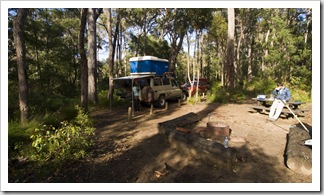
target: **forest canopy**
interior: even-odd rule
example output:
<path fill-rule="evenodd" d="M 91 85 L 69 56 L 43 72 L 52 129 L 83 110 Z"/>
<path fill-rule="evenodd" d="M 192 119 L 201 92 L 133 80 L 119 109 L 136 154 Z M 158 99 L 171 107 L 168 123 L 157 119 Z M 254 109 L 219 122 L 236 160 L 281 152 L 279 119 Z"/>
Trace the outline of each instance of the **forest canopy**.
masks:
<path fill-rule="evenodd" d="M 23 45 L 25 53 L 23 57 L 26 83 L 26 100 L 30 117 L 42 113 L 55 112 L 73 101 L 79 102 L 83 107 L 87 107 L 88 103 L 98 104 L 100 94 L 108 93 L 107 98 L 113 99 L 113 87 L 112 78 L 129 75 L 129 57 L 149 55 L 169 60 L 169 69 L 176 73 L 177 77 L 182 83 L 197 76 L 207 78 L 213 84 L 220 86 L 225 90 L 232 92 L 236 90 L 252 90 L 256 93 L 269 90 L 277 82 L 283 82 L 300 94 L 310 98 L 312 86 L 312 8 L 246 8 L 234 9 L 233 14 L 229 15 L 229 9 L 221 8 L 98 8 L 91 9 L 62 8 L 31 8 L 27 9 L 8 9 L 8 71 L 9 103 L 9 119 L 19 119 L 19 101 L 19 69 L 17 51 L 18 46 L 15 42 L 15 21 L 19 22 L 19 10 L 24 10 L 25 17 L 20 20 L 21 33 L 17 32 L 23 39 Z M 233 32 L 229 33 L 230 23 L 233 27 Z M 230 39 L 229 34 L 234 34 Z"/>

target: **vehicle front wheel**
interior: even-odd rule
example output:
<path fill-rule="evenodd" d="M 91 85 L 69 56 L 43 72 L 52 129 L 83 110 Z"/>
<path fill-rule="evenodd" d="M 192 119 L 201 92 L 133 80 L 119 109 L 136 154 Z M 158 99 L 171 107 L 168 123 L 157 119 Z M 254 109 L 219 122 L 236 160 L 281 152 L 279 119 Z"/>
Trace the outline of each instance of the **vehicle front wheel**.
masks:
<path fill-rule="evenodd" d="M 159 108 L 163 108 L 165 106 L 166 100 L 164 95 L 160 95 L 159 99 L 157 100 L 156 104 Z"/>

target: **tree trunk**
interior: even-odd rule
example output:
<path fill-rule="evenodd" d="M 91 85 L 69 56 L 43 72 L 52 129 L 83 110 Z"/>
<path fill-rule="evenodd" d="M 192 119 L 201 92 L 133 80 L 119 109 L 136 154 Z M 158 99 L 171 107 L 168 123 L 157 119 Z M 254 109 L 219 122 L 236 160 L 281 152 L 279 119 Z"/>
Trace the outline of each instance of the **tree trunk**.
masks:
<path fill-rule="evenodd" d="M 235 17 L 234 8 L 228 8 L 228 33 L 227 52 L 227 62 L 226 67 L 227 65 L 226 71 L 225 86 L 231 89 L 234 87 L 234 66 L 233 62 L 234 56 L 234 39 L 235 21 Z"/>
<path fill-rule="evenodd" d="M 124 56 L 126 56 L 126 42 L 127 44 L 126 36 L 122 36 L 124 37 L 123 50 Z M 124 76 L 128 75 L 127 74 L 127 62 L 125 57 L 124 59 Z"/>
<path fill-rule="evenodd" d="M 120 67 L 121 69 L 123 64 L 122 61 L 122 55 L 123 51 L 122 47 L 123 41 L 123 30 L 121 22 L 119 25 L 120 25 L 119 32 L 120 32 L 119 35 L 119 47 L 118 45 L 119 49 L 119 61 Z M 122 73 L 122 71 L 120 71 L 120 75 L 117 76 L 119 77 Z"/>
<path fill-rule="evenodd" d="M 236 55 L 236 67 L 235 67 L 239 76 L 239 79 L 242 79 L 242 76 L 241 71 L 238 71 L 241 69 L 240 60 L 240 49 L 242 41 L 244 37 L 243 28 L 243 23 L 241 18 L 240 23 L 240 36 L 237 44 Z"/>
<path fill-rule="evenodd" d="M 121 48 L 122 42 L 122 28 L 120 22 L 119 24 L 118 34 L 117 43 L 117 48 L 116 46 L 117 51 L 116 54 L 117 52 L 116 58 L 118 66 L 117 67 L 118 71 L 116 71 L 117 78 L 118 77 L 120 76 L 122 71 L 121 72 L 122 64 L 122 52 Z"/>
<path fill-rule="evenodd" d="M 108 60 L 109 58 L 109 88 L 107 96 L 108 100 L 110 100 L 111 101 L 113 97 L 113 81 L 114 63 L 114 45 L 113 41 L 112 26 L 111 12 L 111 8 L 109 8 L 107 14 L 107 21 L 108 33 L 109 55 Z"/>
<path fill-rule="evenodd" d="M 306 20 L 307 22 L 305 34 L 304 44 L 305 42 L 304 49 L 308 48 L 307 47 L 308 35 L 309 31 L 309 27 L 311 23 L 312 19 L 310 11 L 310 9 L 307 9 Z"/>
<path fill-rule="evenodd" d="M 112 55 L 115 56 L 116 51 L 116 47 L 118 38 L 118 35 L 120 23 L 120 16 L 118 13 L 117 18 L 115 32 L 113 35 L 113 43 L 112 47 L 113 45 L 112 50 L 113 48 L 112 53 L 113 51 Z M 112 64 L 114 64 L 114 58 L 112 58 Z"/>
<path fill-rule="evenodd" d="M 96 60 L 96 9 L 94 8 L 89 8 L 88 11 L 89 11 L 88 18 L 88 32 L 89 30 L 88 39 L 88 94 L 89 102 L 90 100 L 93 104 L 97 104 L 97 82 L 96 75 L 97 77 Z"/>
<path fill-rule="evenodd" d="M 21 123 L 25 123 L 28 122 L 29 113 L 28 96 L 28 78 L 27 71 L 26 56 L 26 52 L 25 41 L 23 31 L 24 33 L 24 27 L 27 16 L 28 9 L 18 9 L 18 12 L 13 25 L 13 33 L 15 46 L 17 57 L 18 78 L 19 96 L 19 108 L 20 106 Z"/>
<path fill-rule="evenodd" d="M 190 76 L 190 41 L 188 32 L 186 32 L 187 38 L 188 51 L 187 56 L 188 60 L 187 58 L 187 74 L 188 80 L 190 85 L 194 84 L 193 83 Z M 192 88 L 190 88 L 189 93 L 189 99 L 191 96 Z"/>
<path fill-rule="evenodd" d="M 144 19 L 143 32 L 143 40 L 144 38 L 143 42 L 144 42 L 143 48 L 143 52 L 144 56 L 146 56 L 146 52 L 147 40 L 147 31 L 146 33 L 147 29 L 147 9 L 143 9 L 145 10 L 144 13 L 145 11 L 144 15 Z"/>
<path fill-rule="evenodd" d="M 178 54 L 182 46 L 183 41 L 185 33 L 186 32 L 182 32 L 180 35 L 180 39 L 178 45 L 177 42 L 177 38 L 175 37 L 177 37 L 175 34 L 171 45 L 171 49 L 169 61 L 169 71 L 171 72 L 175 72 L 175 68 L 176 60 Z"/>
<path fill-rule="evenodd" d="M 203 61 L 203 41 L 204 37 L 205 36 L 201 35 L 200 46 L 200 72 L 202 76 L 202 78 L 206 77 L 204 73 L 203 64 L 204 64 Z"/>
<path fill-rule="evenodd" d="M 252 80 L 252 75 L 253 77 L 252 72 L 252 46 L 253 40 L 250 40 L 254 38 L 252 38 L 251 37 L 249 42 L 248 49 L 248 76 L 247 74 L 248 78 L 248 81 L 251 82 Z"/>
<path fill-rule="evenodd" d="M 203 74 L 202 69 L 202 37 L 201 30 L 198 36 L 198 43 L 197 41 L 198 46 L 197 50 L 198 52 L 197 61 L 197 65 L 199 65 L 199 69 L 197 66 L 197 85 L 196 92 L 195 96 L 196 100 L 195 102 L 198 102 L 199 88 L 199 80 L 201 76 L 199 75 Z"/>
<path fill-rule="evenodd" d="M 88 108 L 88 73 L 87 60 L 86 53 L 84 47 L 84 40 L 87 15 L 88 10 L 87 8 L 83 8 L 81 9 L 81 13 L 80 20 L 81 18 L 80 24 L 80 28 L 78 40 L 79 42 L 78 47 L 81 58 L 81 107 L 85 109 L 87 112 Z"/>
<path fill-rule="evenodd" d="M 266 57 L 267 59 L 268 53 L 268 40 L 270 32 L 270 30 L 269 28 L 266 34 L 265 41 L 264 57 L 262 59 L 262 63 L 261 68 L 263 74 L 264 71 L 266 66 L 265 61 Z"/>

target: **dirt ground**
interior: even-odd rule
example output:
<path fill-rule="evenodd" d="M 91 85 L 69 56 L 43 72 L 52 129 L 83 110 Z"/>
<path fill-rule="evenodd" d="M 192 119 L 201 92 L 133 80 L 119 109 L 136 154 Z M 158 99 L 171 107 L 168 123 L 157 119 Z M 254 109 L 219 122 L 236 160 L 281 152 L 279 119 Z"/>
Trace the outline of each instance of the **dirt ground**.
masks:
<path fill-rule="evenodd" d="M 44 182 L 65 183 L 144 183 L 312 183 L 312 175 L 307 176 L 298 174 L 286 167 L 284 157 L 287 140 L 286 136 L 291 125 L 299 123 L 295 118 L 281 118 L 274 123 L 266 121 L 267 114 L 251 112 L 252 101 L 242 104 L 221 104 L 199 103 L 195 106 L 184 103 L 179 107 L 177 102 L 169 103 L 168 110 L 156 109 L 150 116 L 150 108 L 142 107 L 140 111 L 135 113 L 135 117 L 128 121 L 127 116 L 127 105 L 111 110 L 99 110 L 92 113 L 92 117 L 96 120 L 96 142 L 90 152 L 90 157 L 80 162 L 75 162 L 56 172 Z M 182 116 L 191 112 L 196 113 L 201 120 L 198 125 L 205 127 L 208 121 L 208 113 L 217 113 L 209 120 L 216 120 L 228 124 L 232 130 L 229 146 L 238 150 L 238 159 L 233 170 L 226 170 L 210 162 L 205 162 L 199 159 L 199 155 L 194 155 L 180 151 L 176 148 L 170 146 L 164 135 L 158 133 L 158 123 Z M 300 118 L 304 124 L 312 124 L 311 104 L 303 105 L 309 110 L 304 117 Z M 234 141 L 239 139 L 241 142 Z"/>

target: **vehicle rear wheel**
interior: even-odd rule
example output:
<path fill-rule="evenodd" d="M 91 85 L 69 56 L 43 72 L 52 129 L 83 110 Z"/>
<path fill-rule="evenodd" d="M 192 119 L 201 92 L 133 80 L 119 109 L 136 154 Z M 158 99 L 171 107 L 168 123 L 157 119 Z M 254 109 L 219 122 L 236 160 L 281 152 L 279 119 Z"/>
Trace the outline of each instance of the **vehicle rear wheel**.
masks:
<path fill-rule="evenodd" d="M 181 94 L 180 100 L 183 102 L 186 101 L 188 96 L 186 92 L 183 91 Z"/>
<path fill-rule="evenodd" d="M 164 95 L 160 95 L 160 96 L 156 103 L 159 108 L 163 108 L 165 106 L 166 100 Z"/>

